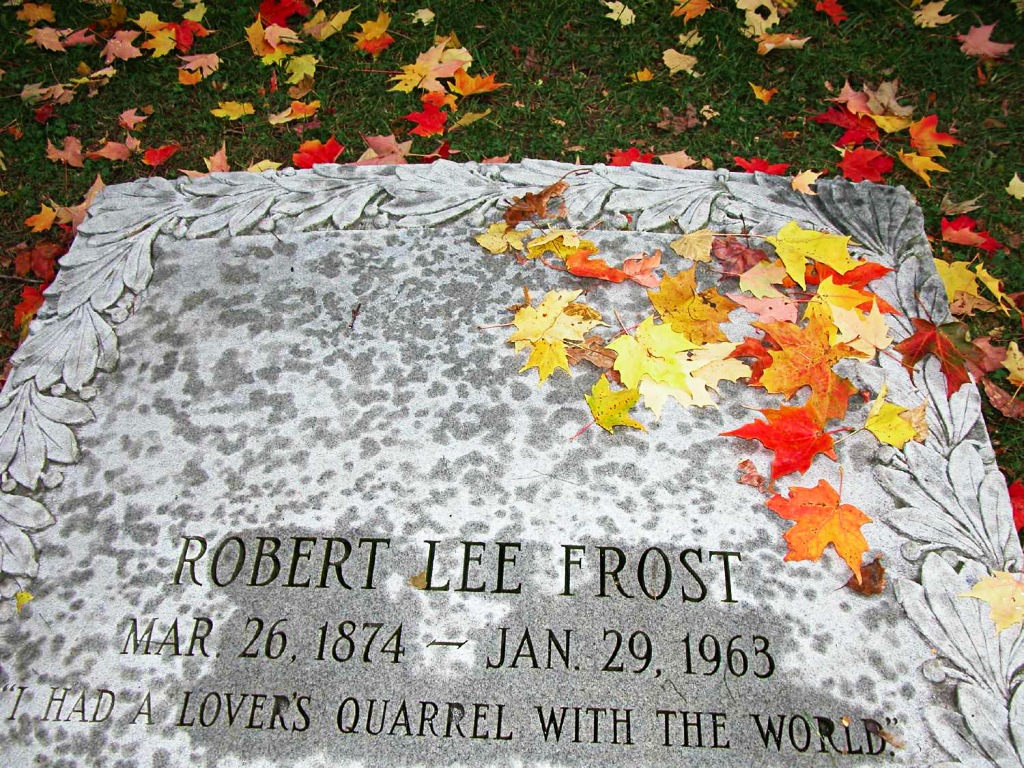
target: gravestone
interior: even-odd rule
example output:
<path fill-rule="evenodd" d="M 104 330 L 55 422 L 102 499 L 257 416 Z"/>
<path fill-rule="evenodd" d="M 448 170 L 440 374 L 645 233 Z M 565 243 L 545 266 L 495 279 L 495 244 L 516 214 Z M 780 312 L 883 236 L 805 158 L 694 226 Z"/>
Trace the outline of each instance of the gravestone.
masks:
<path fill-rule="evenodd" d="M 748 457 L 766 474 L 770 454 L 755 443 L 724 435 L 780 401 L 742 382 L 721 381 L 713 407 L 665 407 L 659 421 L 637 408 L 648 431 L 590 428 L 585 398 L 598 375 L 557 372 L 541 386 L 509 339 L 510 306 L 585 282 L 567 273 L 484 253 L 473 240 L 514 201 L 566 177 L 565 218 L 612 259 L 663 249 L 685 230 L 775 235 L 786 223 L 852 236 L 851 253 L 894 269 L 871 288 L 899 312 L 885 316 L 897 341 L 911 335 L 913 317 L 949 318 L 917 208 L 905 190 L 827 181 L 810 197 L 773 177 L 645 166 L 577 168 L 551 162 L 481 165 L 442 162 L 420 167 L 352 168 L 143 181 L 106 189 L 84 223 L 4 388 L 0 438 L 3 617 L 0 704 L 4 765 L 120 766 L 467 765 L 1020 765 L 1024 754 L 1023 640 L 1019 623 L 997 633 L 986 602 L 961 595 L 990 573 L 1021 567 L 1007 494 L 984 429 L 973 383 L 949 395 L 938 361 L 928 355 L 911 376 L 894 353 L 839 365 L 856 386 L 911 408 L 925 402 L 929 436 L 897 451 L 861 429 L 837 446 L 839 463 L 818 456 L 807 473 L 782 478 L 773 492 L 826 479 L 873 521 L 862 529 L 887 569 L 887 587 L 871 597 L 846 588 L 851 570 L 830 548 L 818 561 L 785 561 L 787 522 L 766 508 L 764 490 L 737 481 L 736 465 Z M 640 286 L 601 283 L 581 297 L 610 323 L 630 325 L 651 312 Z M 732 342 L 750 332 L 751 315 L 736 309 Z M 871 403 L 852 399 L 851 414 L 862 423 Z M 717 279 L 712 264 L 696 271 L 703 288 Z M 34 599 L 17 610 L 14 593 Z"/>

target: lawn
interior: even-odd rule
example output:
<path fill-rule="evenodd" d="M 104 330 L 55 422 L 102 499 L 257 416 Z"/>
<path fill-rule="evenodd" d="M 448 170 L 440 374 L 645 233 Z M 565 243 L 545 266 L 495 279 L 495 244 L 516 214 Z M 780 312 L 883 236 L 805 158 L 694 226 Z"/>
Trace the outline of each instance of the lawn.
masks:
<path fill-rule="evenodd" d="M 583 163 L 663 162 L 680 166 L 742 168 L 812 179 L 815 174 L 907 186 L 922 208 L 937 259 L 963 263 L 957 308 L 968 333 L 962 351 L 977 359 L 995 405 L 986 400 L 985 411 L 1000 464 L 1009 482 L 1024 478 L 1024 401 L 998 399 L 1019 389 L 1024 283 L 1021 249 L 1024 198 L 1022 142 L 1024 131 L 1024 29 L 1020 1 L 921 3 L 789 0 L 776 6 L 754 0 L 634 0 L 626 5 L 586 0 L 558 2 L 395 2 L 346 6 L 331 0 L 200 3 L 151 0 L 123 5 L 94 2 L 21 3 L 0 8 L 0 92 L 3 96 L 0 252 L 5 259 L 0 312 L 5 358 L 20 340 L 98 176 L 108 185 L 145 176 L 366 160 L 369 145 L 379 161 L 426 162 L 441 156 L 457 161 L 533 157 Z"/>

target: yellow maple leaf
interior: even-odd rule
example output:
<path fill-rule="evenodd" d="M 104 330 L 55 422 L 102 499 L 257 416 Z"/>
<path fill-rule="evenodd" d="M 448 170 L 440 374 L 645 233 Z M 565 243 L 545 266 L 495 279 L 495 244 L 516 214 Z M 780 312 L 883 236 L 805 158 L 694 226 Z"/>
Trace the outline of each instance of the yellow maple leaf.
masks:
<path fill-rule="evenodd" d="M 150 11 L 146 11 L 141 13 L 139 17 L 132 21 L 145 32 L 150 33 L 156 30 L 166 27 L 166 23 L 160 20 L 159 16 L 154 12 Z"/>
<path fill-rule="evenodd" d="M 1021 180 L 1018 173 L 1015 173 L 1005 190 L 1008 194 L 1018 200 L 1024 200 L 1024 180 Z"/>
<path fill-rule="evenodd" d="M 693 70 L 697 62 L 697 58 L 691 55 L 682 53 L 671 48 L 663 51 L 663 63 L 667 66 L 671 74 L 683 71 L 695 77 L 699 77 L 701 75 Z"/>
<path fill-rule="evenodd" d="M 1009 383 L 1016 387 L 1024 387 L 1024 356 L 1021 352 L 1016 341 L 1013 341 L 1008 345 L 1006 357 L 1003 362 L 1002 367 L 1009 371 Z"/>
<path fill-rule="evenodd" d="M 988 272 L 984 265 L 978 264 L 975 268 L 975 272 L 982 283 L 997 300 L 1001 309 L 1008 315 L 1011 309 L 1015 309 L 1016 305 L 1012 299 L 1003 292 L 1002 287 L 1002 281 Z"/>
<path fill-rule="evenodd" d="M 690 233 L 686 233 L 670 243 L 669 247 L 679 256 L 697 262 L 711 262 L 711 251 L 714 235 L 709 229 L 703 228 Z"/>
<path fill-rule="evenodd" d="M 273 53 L 274 49 L 265 39 L 265 31 L 260 18 L 257 14 L 257 17 L 253 24 L 245 28 L 246 36 L 252 51 L 255 56 L 263 57 Z"/>
<path fill-rule="evenodd" d="M 818 194 L 811 189 L 811 184 L 815 183 L 822 174 L 811 170 L 806 170 L 797 174 L 791 181 L 791 189 L 807 195 L 814 196 Z"/>
<path fill-rule="evenodd" d="M 866 113 L 865 116 L 874 122 L 880 128 L 887 133 L 896 133 L 909 127 L 913 122 L 908 116 Z"/>
<path fill-rule="evenodd" d="M 811 259 L 827 265 L 840 274 L 844 274 L 863 263 L 849 257 L 848 244 L 851 237 L 803 229 L 795 222 L 789 222 L 774 236 L 770 236 L 765 239 L 774 246 L 788 273 L 802 288 L 806 288 L 805 271 L 807 261 Z"/>
<path fill-rule="evenodd" d="M 835 326 L 835 333 L 830 336 L 830 342 L 834 344 L 845 344 L 860 353 L 866 358 L 873 358 L 877 351 L 888 347 L 894 342 L 890 334 L 890 329 L 878 307 L 877 301 L 872 301 L 871 310 L 866 314 L 857 309 L 838 306 L 831 306 L 832 321 Z"/>
<path fill-rule="evenodd" d="M 16 605 L 16 610 L 20 612 L 28 602 L 34 599 L 34 596 L 29 592 L 25 590 L 17 591 L 14 596 Z"/>
<path fill-rule="evenodd" d="M 304 77 L 314 78 L 316 69 L 319 60 L 313 53 L 308 55 L 294 56 L 289 59 L 286 65 L 286 70 L 289 74 L 288 83 L 293 84 L 298 84 Z"/>
<path fill-rule="evenodd" d="M 719 383 L 724 380 L 735 381 L 742 377 L 749 377 L 751 373 L 749 366 L 736 359 L 729 358 L 730 354 L 737 348 L 738 344 L 729 342 L 716 342 L 703 345 L 697 349 L 680 354 L 680 365 L 688 374 L 687 389 L 673 388 L 652 380 L 641 381 L 639 388 L 645 404 L 660 419 L 664 403 L 670 397 L 683 407 L 717 407 L 711 397 L 711 391 L 717 391 Z"/>
<path fill-rule="evenodd" d="M 771 261 L 764 259 L 753 266 L 740 275 L 739 284 L 741 291 L 747 292 L 759 299 L 768 298 L 781 298 L 785 295 L 773 286 L 782 284 L 786 275 L 786 267 L 779 261 Z"/>
<path fill-rule="evenodd" d="M 201 22 L 207 9 L 205 4 L 202 2 L 197 2 L 192 9 L 184 14 L 183 17 L 186 20 L 193 21 L 197 23 Z"/>
<path fill-rule="evenodd" d="M 832 309 L 838 307 L 848 309 L 852 309 L 873 299 L 873 294 L 842 283 L 836 283 L 831 275 L 821 281 L 814 296 L 807 303 L 804 314 L 804 320 L 817 316 L 827 325 L 834 322 Z"/>
<path fill-rule="evenodd" d="M 388 90 L 404 92 L 411 92 L 415 87 L 430 92 L 441 92 L 445 90 L 439 79 L 454 77 L 458 71 L 469 67 L 473 61 L 472 56 L 466 48 L 449 48 L 451 38 L 445 37 L 426 51 L 420 54 L 414 64 L 402 66 L 402 74 L 389 79 L 398 83 Z"/>
<path fill-rule="evenodd" d="M 611 390 L 609 383 L 606 377 L 602 374 L 589 394 L 585 395 L 585 399 L 597 424 L 612 434 L 614 426 L 622 426 L 647 431 L 643 425 L 628 415 L 628 411 L 637 404 L 640 394 L 638 390 L 629 388 L 615 391 Z"/>
<path fill-rule="evenodd" d="M 475 236 L 474 240 L 494 255 L 503 253 L 510 249 L 516 251 L 524 251 L 523 239 L 529 234 L 530 230 L 522 231 L 510 228 L 503 221 L 491 224 L 485 232 Z"/>
<path fill-rule="evenodd" d="M 995 571 L 993 575 L 978 582 L 970 590 L 959 595 L 961 597 L 968 597 L 982 600 L 990 605 L 991 617 L 998 631 L 1000 632 L 1024 621 L 1024 581 L 1021 574 L 1004 571 Z"/>
<path fill-rule="evenodd" d="M 899 150 L 898 155 L 901 162 L 918 176 L 930 187 L 930 180 L 929 171 L 937 172 L 948 173 L 948 169 L 940 165 L 930 158 L 914 153 L 905 153 Z"/>
<path fill-rule="evenodd" d="M 658 291 L 648 291 L 648 297 L 660 315 L 676 331 L 684 334 L 692 341 L 699 344 L 710 341 L 729 341 L 719 326 L 728 320 L 729 312 L 740 306 L 719 293 L 717 288 L 712 287 L 698 293 L 696 289 L 695 267 L 672 276 L 664 277 Z"/>
<path fill-rule="evenodd" d="M 655 324 L 653 317 L 648 317 L 630 334 L 623 334 L 607 344 L 606 348 L 615 351 L 617 355 L 613 367 L 619 374 L 624 385 L 631 388 L 637 387 L 643 380 L 648 379 L 688 392 L 686 371 L 679 367 L 677 356 L 682 352 L 695 349 L 700 346 L 667 324 Z"/>
<path fill-rule="evenodd" d="M 883 385 L 878 395 L 871 405 L 865 425 L 865 429 L 872 433 L 881 443 L 891 445 L 902 451 L 906 443 L 919 437 L 913 426 L 901 416 L 908 410 L 901 406 L 885 402 L 887 391 L 887 386 Z"/>
<path fill-rule="evenodd" d="M 960 261 L 949 262 L 939 259 L 933 259 L 936 270 L 945 287 L 948 301 L 952 304 L 957 293 L 961 291 L 979 297 L 979 287 L 975 273 L 971 272 L 969 263 Z"/>
<path fill-rule="evenodd" d="M 328 19 L 324 10 L 318 10 L 302 27 L 303 33 L 308 35 L 319 41 L 323 41 L 340 31 L 348 21 L 356 7 L 347 10 L 337 12 Z"/>
<path fill-rule="evenodd" d="M 603 322 L 601 315 L 591 307 L 574 301 L 583 291 L 549 291 L 536 307 L 529 305 L 521 307 L 516 313 L 512 322 L 518 330 L 508 339 L 514 345 L 517 352 L 529 347 L 531 351 L 530 358 L 520 371 L 537 367 L 540 384 L 558 368 L 569 371 L 565 342 L 582 342 L 585 334 Z"/>
<path fill-rule="evenodd" d="M 528 258 L 532 259 L 540 257 L 549 252 L 553 254 L 562 261 L 577 250 L 584 249 L 597 253 L 599 249 L 593 241 L 581 239 L 575 230 L 556 229 L 534 238 L 526 244 Z"/>
<path fill-rule="evenodd" d="M 141 44 L 140 48 L 151 50 L 153 58 L 161 57 L 174 50 L 177 44 L 177 40 L 174 28 L 168 26 L 149 31 L 150 38 Z"/>
<path fill-rule="evenodd" d="M 680 34 L 678 39 L 680 44 L 681 45 L 687 48 L 695 47 L 701 43 L 704 39 L 697 30 L 692 30 L 689 32 Z"/>
<path fill-rule="evenodd" d="M 268 159 L 264 159 L 249 166 L 246 170 L 250 172 L 258 173 L 270 170 L 276 170 L 281 167 L 282 163 L 274 161 Z"/>
<path fill-rule="evenodd" d="M 426 8 L 422 8 L 408 14 L 412 23 L 418 23 L 424 26 L 429 25 L 434 20 L 435 16 L 434 12 Z"/>
<path fill-rule="evenodd" d="M 387 33 L 391 20 L 390 14 L 380 11 L 376 20 L 367 21 L 360 24 L 360 31 L 351 35 L 355 42 L 353 48 L 369 53 L 375 58 L 395 40 Z"/>
<path fill-rule="evenodd" d="M 232 101 L 220 102 L 218 108 L 211 109 L 211 114 L 217 117 L 234 121 L 239 119 L 244 116 L 254 114 L 254 108 L 252 104 L 248 102 L 244 103 Z"/>
<path fill-rule="evenodd" d="M 48 230 L 53 225 L 56 215 L 56 211 L 48 205 L 41 204 L 40 212 L 25 219 L 25 224 L 30 227 L 32 232 L 40 232 Z"/>

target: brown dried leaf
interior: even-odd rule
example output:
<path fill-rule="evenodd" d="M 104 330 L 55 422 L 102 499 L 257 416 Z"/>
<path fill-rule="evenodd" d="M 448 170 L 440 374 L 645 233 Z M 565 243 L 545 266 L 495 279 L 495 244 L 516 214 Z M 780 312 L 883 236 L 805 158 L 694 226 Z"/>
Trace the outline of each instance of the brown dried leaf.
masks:
<path fill-rule="evenodd" d="M 538 193 L 527 193 L 521 198 L 515 197 L 504 215 L 504 219 L 509 228 L 514 228 L 527 219 L 548 217 L 548 206 L 552 198 L 559 197 L 568 189 L 568 183 L 562 179 L 548 186 Z"/>
<path fill-rule="evenodd" d="M 585 360 L 602 369 L 610 369 L 617 356 L 616 351 L 606 348 L 604 339 L 597 335 L 585 337 L 581 345 L 567 345 L 566 352 L 570 365 L 576 365 Z"/>
<path fill-rule="evenodd" d="M 881 562 L 883 556 L 877 555 L 872 562 L 861 566 L 861 580 L 859 584 L 855 576 L 849 579 L 845 586 L 855 592 L 867 596 L 881 594 L 884 590 L 886 584 L 885 569 Z"/>
<path fill-rule="evenodd" d="M 985 377 L 981 382 L 983 387 L 992 405 L 1007 418 L 1016 419 L 1024 418 L 1024 401 L 1017 399 Z"/>

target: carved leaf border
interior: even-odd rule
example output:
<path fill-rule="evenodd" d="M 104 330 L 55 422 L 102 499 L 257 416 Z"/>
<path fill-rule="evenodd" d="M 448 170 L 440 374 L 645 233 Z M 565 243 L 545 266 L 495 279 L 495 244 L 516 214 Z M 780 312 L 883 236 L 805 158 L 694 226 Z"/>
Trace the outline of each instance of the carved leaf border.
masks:
<path fill-rule="evenodd" d="M 950 317 L 944 290 L 932 264 L 921 213 L 905 189 L 836 181 L 818 182 L 818 196 L 794 194 L 785 180 L 759 174 L 680 170 L 650 165 L 579 167 L 551 161 L 526 160 L 519 164 L 485 165 L 442 161 L 426 166 L 353 167 L 322 165 L 308 171 L 216 174 L 199 179 L 149 179 L 107 188 L 90 210 L 27 337 L 13 357 L 13 369 L 0 395 L 0 581 L 35 577 L 39 557 L 29 535 L 55 522 L 43 504 L 27 494 L 60 482 L 61 474 L 50 465 L 76 462 L 79 451 L 72 427 L 90 419 L 95 373 L 112 370 L 119 359 L 116 326 L 127 319 L 153 275 L 153 245 L 159 235 L 190 239 L 264 232 L 429 227 L 479 231 L 516 198 L 571 175 L 565 201 L 570 225 L 652 231 L 678 226 L 688 232 L 709 224 L 717 231 L 772 233 L 788 221 L 852 236 L 855 252 L 894 268 L 896 278 L 883 284 L 881 296 L 904 313 L 893 321 L 904 338 L 912 332 L 909 318 L 923 315 L 938 323 Z M 884 377 L 897 401 L 901 392 L 927 400 L 930 435 L 925 445 L 910 444 L 905 452 L 882 448 L 876 474 L 895 502 L 886 522 L 908 537 L 903 556 L 922 561 L 918 579 L 896 583 L 896 596 L 918 630 L 942 655 L 922 666 L 930 680 L 954 684 L 956 711 L 937 708 L 925 714 L 937 740 L 958 763 L 1024 767 L 1024 634 L 1019 627 L 994 636 L 986 608 L 977 601 L 957 597 L 974 581 L 995 570 L 1021 570 L 1021 554 L 1012 525 L 1007 491 L 984 430 L 977 388 L 969 384 L 947 399 L 944 378 L 934 359 L 920 364 L 912 381 L 884 359 L 881 366 L 860 365 L 852 375 L 877 386 Z"/>

